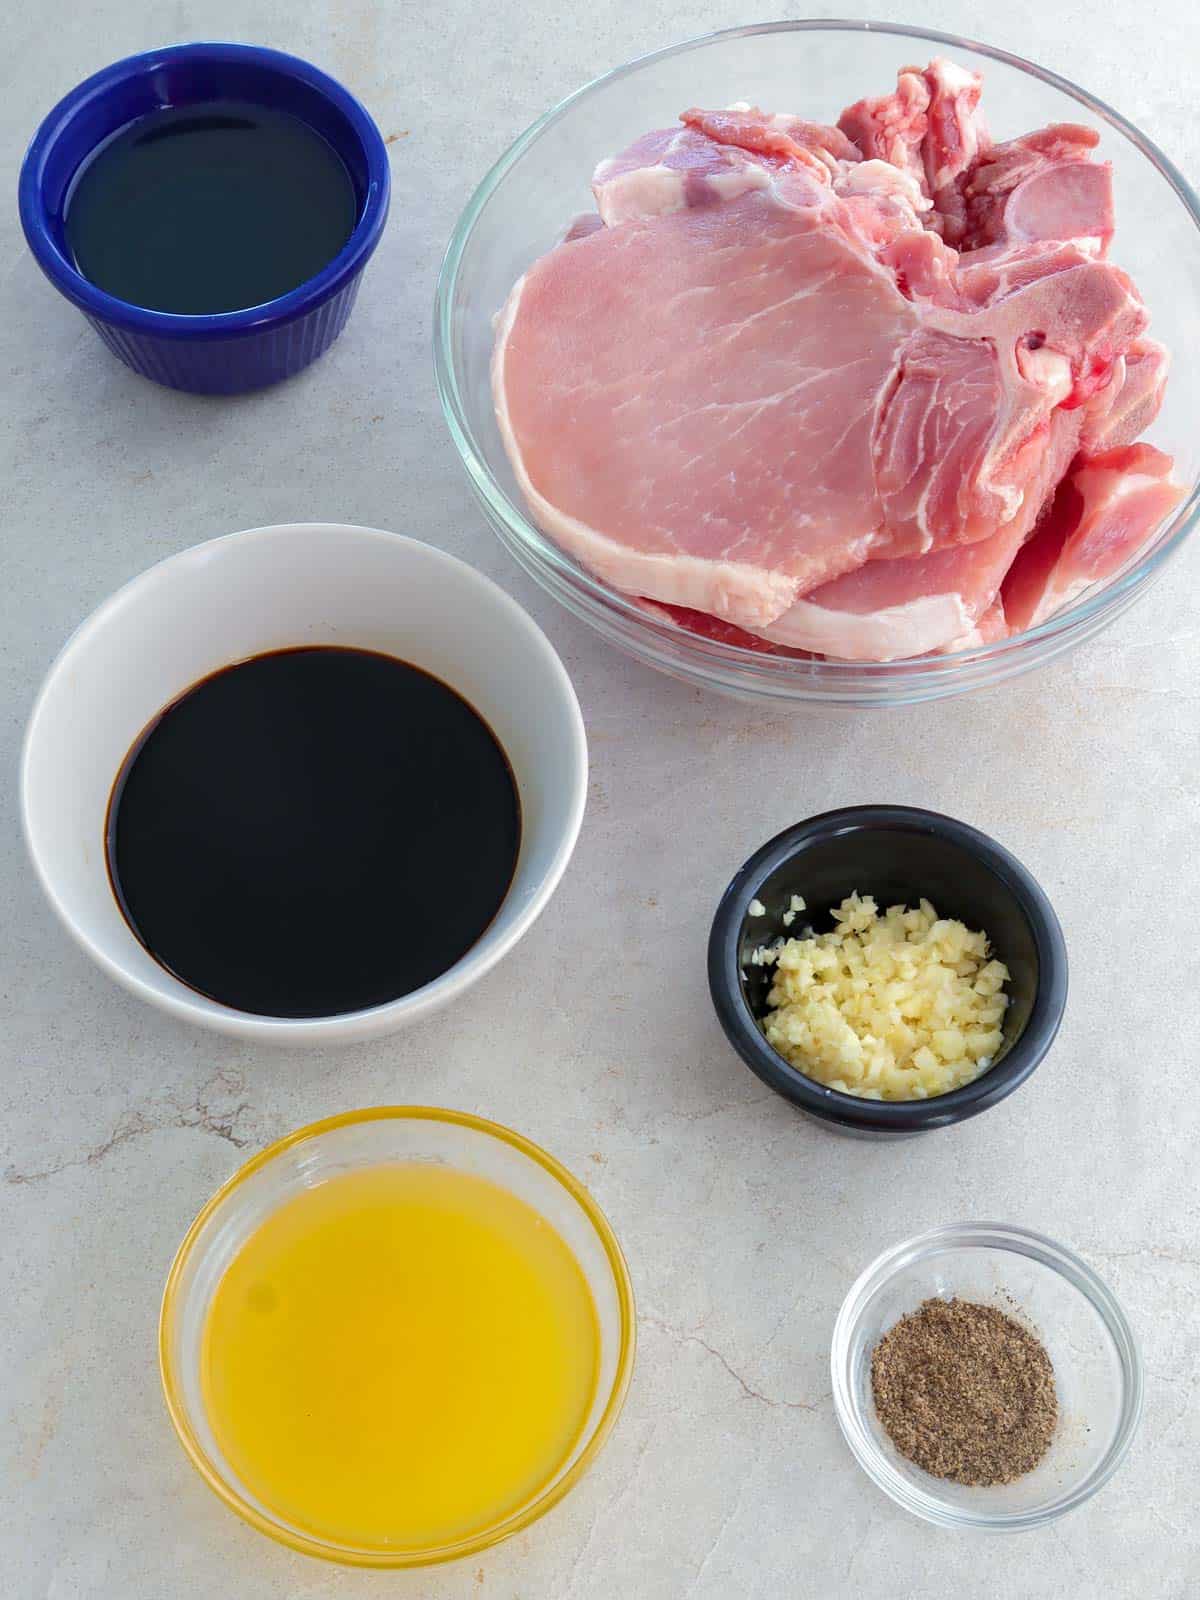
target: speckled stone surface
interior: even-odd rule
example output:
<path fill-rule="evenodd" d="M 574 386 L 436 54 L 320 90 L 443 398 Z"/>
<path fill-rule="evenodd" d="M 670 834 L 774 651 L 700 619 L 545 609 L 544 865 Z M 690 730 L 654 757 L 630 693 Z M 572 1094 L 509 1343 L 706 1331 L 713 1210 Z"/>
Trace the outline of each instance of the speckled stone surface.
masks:
<path fill-rule="evenodd" d="M 992 695 L 885 716 L 786 717 L 706 697 L 624 661 L 534 591 L 482 526 L 439 418 L 428 348 L 435 269 L 453 221 L 490 160 L 542 109 L 606 66 L 673 40 L 749 19 L 733 0 L 584 6 L 281 0 L 98 0 L 87 6 L 9 6 L 0 120 L 0 481 L 4 486 L 0 717 L 0 994 L 0 1293 L 0 1590 L 8 1600 L 677 1600 L 953 1596 L 961 1600 L 1177 1600 L 1200 1592 L 1197 1519 L 1200 1245 L 1196 1180 L 1200 713 L 1199 542 L 1174 564 L 1152 598 L 1068 662 Z M 318 1055 L 266 1052 L 185 1029 L 144 1008 L 92 968 L 52 919 L 27 866 L 14 812 L 18 740 L 38 680 L 70 629 L 117 585 L 158 558 L 225 530 L 299 518 L 358 521 L 414 534 L 467 557 L 508 587 L 546 627 L 576 680 L 590 736 L 593 777 L 585 831 L 566 880 L 535 932 L 457 1011 L 379 1044 Z M 303 1121 L 367 1103 L 413 1100 L 474 1109 L 525 1130 L 586 1178 L 625 1242 L 640 1298 L 640 1358 L 624 1419 L 593 1473 L 550 1518 L 481 1561 L 424 1575 L 377 1577 L 310 1564 L 247 1531 L 211 1497 L 178 1450 L 160 1401 L 154 1349 L 158 1296 L 173 1249 L 198 1206 L 250 1151 Z M 170 395 L 128 375 L 40 278 L 20 239 L 12 200 L 21 151 L 42 112 L 78 79 L 113 57 L 169 40 L 224 36 L 277 44 L 317 60 L 359 92 L 393 140 L 393 220 L 346 336 L 323 363 L 284 388 L 227 404 Z M 980 1120 L 916 1143 L 875 1146 L 829 1137 L 763 1089 L 726 1048 L 707 1004 L 701 953 L 714 900 L 736 864 L 782 825 L 831 805 L 882 798 L 947 809 L 995 833 L 1037 871 L 1062 915 L 1074 969 L 1068 1017 L 1053 1055 L 1023 1091 Z M 1047 1531 L 991 1542 L 934 1531 L 893 1508 L 860 1473 L 839 1436 L 827 1381 L 829 1330 L 848 1284 L 876 1251 L 919 1227 L 982 1215 L 1038 1226 L 1078 1248 L 1115 1287 L 1141 1334 L 1148 1372 L 1145 1418 L 1127 1465 L 1098 1499 Z M 1193 81 L 1200 35 L 1191 3 L 938 4 L 918 20 L 1006 45 L 1086 83 L 1148 130 L 1194 177 L 1200 170 Z"/>

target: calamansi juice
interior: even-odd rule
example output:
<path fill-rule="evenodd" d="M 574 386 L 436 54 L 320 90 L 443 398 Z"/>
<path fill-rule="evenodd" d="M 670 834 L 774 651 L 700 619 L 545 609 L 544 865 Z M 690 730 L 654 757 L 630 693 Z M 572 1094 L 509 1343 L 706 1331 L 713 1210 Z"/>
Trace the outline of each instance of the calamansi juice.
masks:
<path fill-rule="evenodd" d="M 398 1163 L 342 1173 L 282 1203 L 243 1244 L 216 1287 L 204 1330 L 202 1369 L 207 1410 L 220 1447 L 242 1482 L 265 1506 L 311 1536 L 370 1549 L 428 1548 L 478 1533 L 526 1503 L 555 1474 L 575 1444 L 591 1406 L 597 1380 L 599 1337 L 595 1308 L 583 1271 L 557 1231 L 522 1200 L 486 1179 L 438 1164 Z"/>

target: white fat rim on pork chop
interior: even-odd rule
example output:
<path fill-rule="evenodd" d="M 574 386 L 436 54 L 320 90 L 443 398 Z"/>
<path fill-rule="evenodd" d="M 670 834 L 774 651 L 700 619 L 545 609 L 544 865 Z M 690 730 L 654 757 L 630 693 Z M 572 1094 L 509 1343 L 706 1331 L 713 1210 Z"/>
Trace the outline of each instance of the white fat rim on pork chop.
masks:
<path fill-rule="evenodd" d="M 741 626 L 764 628 L 790 609 L 796 597 L 798 580 L 752 564 L 710 560 L 679 553 L 669 554 L 634 551 L 549 503 L 531 482 L 509 415 L 504 372 L 507 348 L 527 276 L 517 281 L 499 318 L 492 367 L 492 391 L 498 426 L 519 485 L 540 526 L 598 577 L 615 588 L 635 596 L 644 595 L 727 619 L 732 613 Z"/>
<path fill-rule="evenodd" d="M 595 172 L 593 184 L 605 184 L 604 203 L 600 208 L 602 219 L 607 226 L 616 226 L 628 220 L 666 215 L 683 208 L 685 204 L 683 176 L 678 170 L 661 165 L 639 168 L 606 181 L 603 170 L 612 162 L 602 162 Z M 630 204 L 625 204 L 627 191 L 632 191 Z"/>
<path fill-rule="evenodd" d="M 687 171 L 661 164 L 636 168 L 612 178 L 606 177 L 606 170 L 615 164 L 615 158 L 600 162 L 593 176 L 599 214 L 606 226 L 615 227 L 627 222 L 668 215 L 688 208 Z M 724 172 L 702 174 L 709 202 L 737 199 L 743 193 L 770 187 L 771 175 L 765 167 L 746 160 Z"/>
<path fill-rule="evenodd" d="M 925 654 L 972 630 L 976 621 L 957 592 L 923 596 L 903 604 L 863 614 L 838 611 L 800 599 L 774 624 L 755 631 L 771 642 L 840 659 L 886 661 Z"/>

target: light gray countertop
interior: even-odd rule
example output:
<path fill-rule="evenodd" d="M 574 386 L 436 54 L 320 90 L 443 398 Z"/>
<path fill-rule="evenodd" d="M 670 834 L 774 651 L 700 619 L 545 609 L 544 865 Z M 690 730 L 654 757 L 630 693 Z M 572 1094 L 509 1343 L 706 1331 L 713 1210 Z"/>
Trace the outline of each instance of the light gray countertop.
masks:
<path fill-rule="evenodd" d="M 992 694 L 886 715 L 786 716 L 704 696 L 623 660 L 533 589 L 481 524 L 442 424 L 430 369 L 430 301 L 449 229 L 486 166 L 535 115 L 588 77 L 647 48 L 753 18 L 731 0 L 583 6 L 313 0 L 96 1 L 8 7 L 0 126 L 0 481 L 4 486 L 0 796 L 4 915 L 0 929 L 0 1263 L 0 1591 L 12 1600 L 354 1600 L 380 1596 L 513 1600 L 778 1600 L 782 1597 L 1181 1597 L 1199 1592 L 1200 1237 L 1196 1186 L 1200 712 L 1199 541 L 1173 564 L 1152 596 L 1070 660 Z M 162 556 L 239 527 L 305 519 L 362 522 L 423 537 L 469 559 L 504 584 L 545 626 L 578 686 L 594 769 L 583 837 L 563 885 L 532 935 L 454 1011 L 381 1043 L 323 1054 L 270 1053 L 175 1025 L 114 986 L 69 943 L 35 887 L 18 833 L 14 787 L 19 739 L 37 682 L 71 628 L 118 584 Z M 311 1564 L 248 1531 L 212 1498 L 176 1446 L 159 1394 L 154 1331 L 163 1276 L 187 1222 L 248 1153 L 298 1124 L 349 1107 L 410 1100 L 468 1108 L 523 1129 L 587 1180 L 624 1242 L 639 1293 L 641 1351 L 624 1419 L 591 1475 L 547 1520 L 471 1565 L 385 1579 Z M 21 241 L 12 198 L 23 144 L 52 102 L 101 63 L 158 43 L 209 36 L 268 42 L 315 59 L 361 95 L 393 142 L 393 218 L 346 335 L 323 362 L 283 388 L 223 404 L 173 395 L 129 375 L 41 279 Z M 783 825 L 832 805 L 883 799 L 943 808 L 993 832 L 1037 872 L 1062 916 L 1073 966 L 1069 1014 L 1051 1057 L 1023 1090 L 983 1118 L 916 1142 L 880 1146 L 830 1137 L 767 1091 L 728 1050 L 706 1000 L 702 950 L 714 901 L 736 864 Z M 862 1475 L 840 1438 L 829 1395 L 828 1342 L 837 1307 L 858 1270 L 887 1243 L 934 1223 L 982 1216 L 1033 1225 L 1075 1247 L 1109 1279 L 1138 1329 L 1148 1370 L 1145 1417 L 1127 1464 L 1096 1500 L 1048 1530 L 992 1542 L 935 1531 L 894 1508 Z M 1193 80 L 1200 34 L 1191 1 L 991 5 L 938 1 L 912 20 L 981 36 L 1081 80 L 1147 130 L 1194 177 L 1200 170 Z"/>

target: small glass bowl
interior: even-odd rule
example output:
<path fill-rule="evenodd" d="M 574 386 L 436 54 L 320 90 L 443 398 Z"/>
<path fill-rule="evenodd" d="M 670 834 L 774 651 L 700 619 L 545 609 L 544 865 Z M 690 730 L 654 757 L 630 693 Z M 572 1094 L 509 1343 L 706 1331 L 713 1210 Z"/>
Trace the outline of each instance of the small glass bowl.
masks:
<path fill-rule="evenodd" d="M 631 1377 L 636 1345 L 636 1319 L 630 1274 L 612 1228 L 583 1186 L 555 1159 L 518 1133 L 468 1113 L 418 1106 L 371 1108 L 335 1116 L 300 1129 L 259 1153 L 214 1194 L 190 1227 L 176 1255 L 166 1283 L 159 1328 L 160 1367 L 168 1411 L 186 1453 L 216 1495 L 248 1524 L 300 1553 L 349 1566 L 389 1569 L 422 1567 L 478 1554 L 525 1528 L 558 1503 L 579 1480 L 605 1443 L 621 1411 Z M 232 1257 L 265 1217 L 298 1192 L 348 1170 L 406 1161 L 439 1162 L 491 1180 L 526 1202 L 556 1228 L 575 1256 L 591 1287 L 600 1333 L 599 1377 L 591 1409 L 572 1451 L 553 1478 L 505 1520 L 445 1546 L 389 1550 L 345 1546 L 320 1539 L 284 1520 L 249 1492 L 222 1456 L 205 1410 L 200 1361 L 203 1329 L 212 1296 Z"/>
<path fill-rule="evenodd" d="M 527 129 L 486 175 L 462 215 L 448 247 L 437 287 L 434 337 L 436 376 L 450 434 L 490 527 L 521 566 L 565 608 L 627 654 L 683 681 L 747 700 L 791 704 L 881 707 L 929 701 L 1000 683 L 1048 662 L 1102 631 L 1149 589 L 1195 524 L 1200 507 L 1200 365 L 1191 358 L 1200 341 L 1200 198 L 1168 158 L 1130 122 L 1086 90 L 1016 55 L 948 34 L 896 24 L 822 19 L 753 25 L 693 39 L 629 62 L 576 91 Z M 830 122 L 861 95 L 884 93 L 902 66 L 942 54 L 984 74 L 988 124 L 1001 140 L 1053 123 L 1091 123 L 1103 134 L 1099 154 L 1112 163 L 1117 224 L 1111 259 L 1133 276 L 1152 315 L 1151 331 L 1175 356 L 1162 412 L 1148 437 L 1172 455 L 1186 498 L 1128 569 L 1039 626 L 993 645 L 942 655 L 880 663 L 801 659 L 755 651 L 688 632 L 595 578 L 536 527 L 516 483 L 495 420 L 490 379 L 493 321 L 518 277 L 560 239 L 573 214 L 595 209 L 589 186 L 593 166 L 650 129 L 669 125 L 687 105 L 725 105 L 737 99 Z"/>
<path fill-rule="evenodd" d="M 923 1233 L 886 1251 L 867 1268 L 846 1296 L 835 1325 L 830 1356 L 835 1407 L 845 1438 L 862 1468 L 896 1503 L 925 1520 L 946 1527 L 1003 1532 L 1043 1526 L 1083 1503 L 1106 1483 L 1125 1457 L 1140 1418 L 1143 1386 L 1141 1360 L 1134 1334 L 1112 1292 L 1080 1258 L 1043 1235 L 1011 1225 L 981 1222 L 945 1226 Z M 898 1319 L 932 1298 L 957 1297 L 994 1306 L 1021 1321 L 1042 1341 L 1054 1365 L 1060 1418 L 1049 1452 L 1034 1471 L 1011 1484 L 984 1488 L 964 1486 L 930 1476 L 898 1453 L 879 1422 L 871 1394 L 870 1370 L 873 1347 Z"/>

